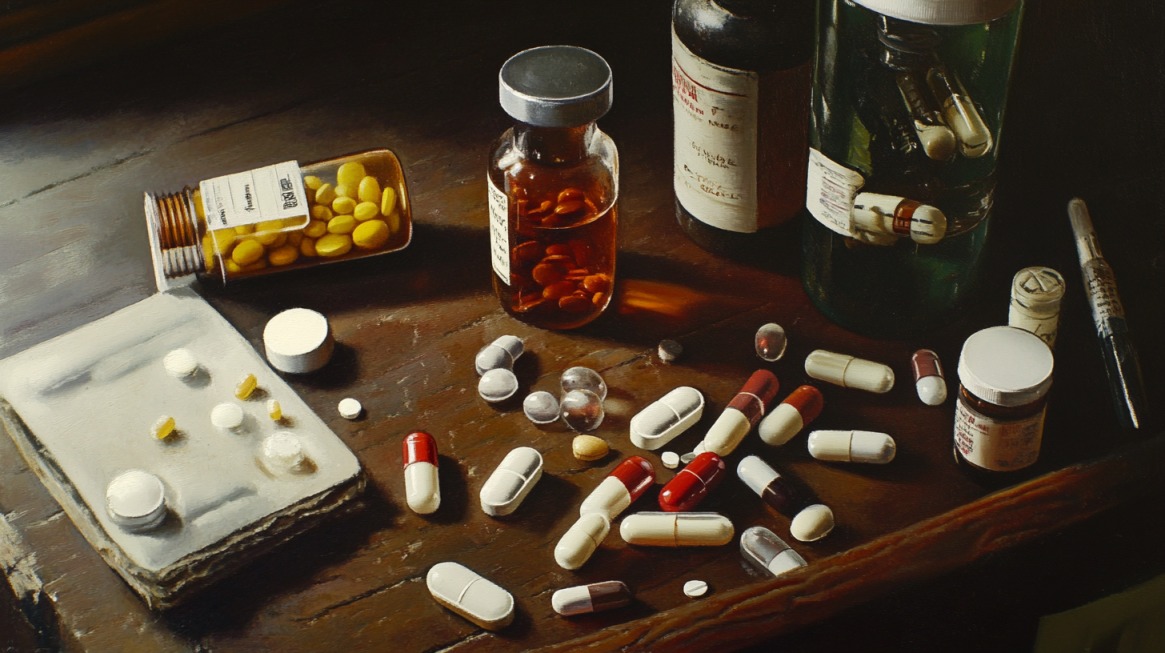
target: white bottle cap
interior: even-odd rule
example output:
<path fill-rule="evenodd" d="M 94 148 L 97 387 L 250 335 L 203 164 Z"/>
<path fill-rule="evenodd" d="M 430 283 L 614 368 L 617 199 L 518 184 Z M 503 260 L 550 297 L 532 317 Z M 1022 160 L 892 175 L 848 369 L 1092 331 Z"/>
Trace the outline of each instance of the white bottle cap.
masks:
<path fill-rule="evenodd" d="M 1004 15 L 1019 3 L 1019 0 L 854 0 L 855 3 L 884 15 L 913 22 L 934 25 L 965 25 L 989 22 Z"/>
<path fill-rule="evenodd" d="M 1054 362 L 1052 351 L 1044 341 L 1032 333 L 1010 326 L 988 327 L 973 334 L 964 343 L 958 365 L 958 373 L 961 384 L 971 393 L 993 404 L 1010 407 L 1026 405 L 1043 397 L 1051 387 Z"/>
<path fill-rule="evenodd" d="M 315 311 L 304 308 L 294 308 L 283 311 L 269 320 L 264 330 L 263 337 L 266 355 L 271 365 L 282 372 L 299 374 L 315 371 L 322 367 L 329 361 L 334 349 L 334 340 L 326 317 Z"/>

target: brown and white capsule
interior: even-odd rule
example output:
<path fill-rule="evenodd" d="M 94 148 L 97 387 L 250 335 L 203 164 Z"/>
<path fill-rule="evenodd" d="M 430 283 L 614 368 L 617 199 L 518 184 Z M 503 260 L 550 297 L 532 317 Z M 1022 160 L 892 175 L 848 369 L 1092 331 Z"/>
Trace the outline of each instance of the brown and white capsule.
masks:
<path fill-rule="evenodd" d="M 565 588 L 555 591 L 551 598 L 552 608 L 559 614 L 565 616 L 598 612 L 623 607 L 631 603 L 633 596 L 628 587 L 621 581 L 605 581 Z"/>

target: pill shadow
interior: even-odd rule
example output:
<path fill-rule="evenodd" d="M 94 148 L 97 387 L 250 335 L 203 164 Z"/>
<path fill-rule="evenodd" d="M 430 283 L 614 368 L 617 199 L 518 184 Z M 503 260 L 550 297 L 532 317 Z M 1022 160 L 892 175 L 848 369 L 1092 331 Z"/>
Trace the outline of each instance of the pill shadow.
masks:
<path fill-rule="evenodd" d="M 507 528 L 517 528 L 531 533 L 542 534 L 550 533 L 558 528 L 563 528 L 558 525 L 567 509 L 578 504 L 580 491 L 576 486 L 561 478 L 544 472 L 541 478 L 518 508 L 512 514 L 493 518 L 506 524 Z"/>
<path fill-rule="evenodd" d="M 337 389 L 353 387 L 360 375 L 360 360 L 355 349 L 341 342 L 336 342 L 331 359 L 324 367 L 317 371 L 305 374 L 281 374 L 286 378 L 293 379 L 298 383 L 313 389 Z"/>

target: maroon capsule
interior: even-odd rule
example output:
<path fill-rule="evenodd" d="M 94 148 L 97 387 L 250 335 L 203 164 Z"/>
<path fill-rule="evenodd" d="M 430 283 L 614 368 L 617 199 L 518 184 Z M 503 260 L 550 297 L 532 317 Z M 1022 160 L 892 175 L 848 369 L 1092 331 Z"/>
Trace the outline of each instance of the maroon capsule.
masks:
<path fill-rule="evenodd" d="M 698 455 L 662 488 L 659 494 L 659 504 L 665 512 L 686 512 L 698 505 L 722 480 L 726 472 L 726 464 L 716 453 L 705 452 Z"/>

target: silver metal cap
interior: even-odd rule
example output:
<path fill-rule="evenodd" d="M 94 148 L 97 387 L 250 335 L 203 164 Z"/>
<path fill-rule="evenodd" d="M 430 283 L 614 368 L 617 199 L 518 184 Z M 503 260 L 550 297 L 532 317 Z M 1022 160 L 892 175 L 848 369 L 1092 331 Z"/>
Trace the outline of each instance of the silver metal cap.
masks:
<path fill-rule="evenodd" d="M 544 127 L 569 127 L 582 125 L 597 120 L 609 110 L 612 102 L 612 71 L 604 59 L 592 51 L 576 46 L 554 45 L 533 48 L 518 53 L 504 63 L 499 73 L 499 101 L 503 109 L 515 119 L 527 124 Z"/>

